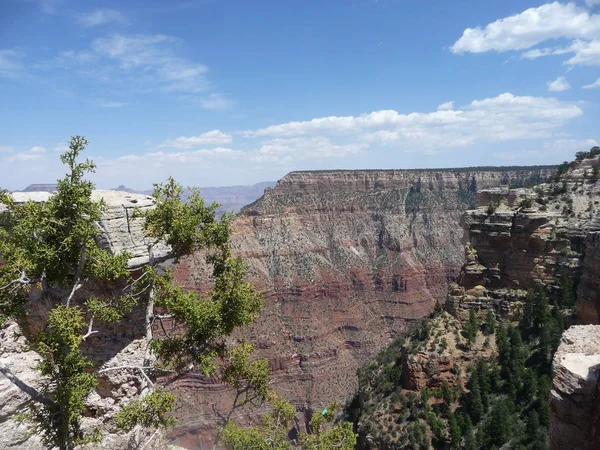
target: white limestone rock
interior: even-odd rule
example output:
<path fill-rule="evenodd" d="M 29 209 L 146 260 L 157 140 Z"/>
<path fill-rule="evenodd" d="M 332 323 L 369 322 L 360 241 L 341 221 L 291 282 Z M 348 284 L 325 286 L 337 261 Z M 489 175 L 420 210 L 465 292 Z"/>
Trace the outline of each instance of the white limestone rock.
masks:
<path fill-rule="evenodd" d="M 102 218 L 98 225 L 101 230 L 100 242 L 103 247 L 108 249 L 115 254 L 125 251 L 132 255 L 129 261 L 130 267 L 140 267 L 148 262 L 148 241 L 143 232 L 143 219 L 134 217 L 136 209 L 143 211 L 153 208 L 154 202 L 151 196 L 111 190 L 94 190 L 91 197 L 93 201 L 104 200 L 106 207 Z M 47 200 L 54 194 L 47 192 L 15 192 L 11 194 L 17 203 L 24 203 L 28 201 L 42 202 Z M 154 246 L 154 258 L 164 258 L 168 256 L 170 248 L 162 243 Z M 4 210 L 4 206 L 0 204 L 0 213 Z"/>
<path fill-rule="evenodd" d="M 554 357 L 553 364 L 553 383 L 551 393 L 551 410 L 550 439 L 552 448 L 556 450 L 569 449 L 584 449 L 591 430 L 591 423 L 595 407 L 594 403 L 600 372 L 600 325 L 578 325 L 571 327 L 564 332 L 560 345 Z"/>

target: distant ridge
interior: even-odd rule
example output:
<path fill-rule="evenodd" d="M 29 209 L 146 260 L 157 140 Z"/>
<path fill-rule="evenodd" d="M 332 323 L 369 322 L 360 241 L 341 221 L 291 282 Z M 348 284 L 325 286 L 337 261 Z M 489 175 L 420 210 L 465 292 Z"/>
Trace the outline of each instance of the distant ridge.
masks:
<path fill-rule="evenodd" d="M 478 166 L 458 167 L 436 168 L 415 168 L 405 169 L 401 168 L 395 169 L 331 169 L 309 170 L 300 170 L 288 172 L 288 175 L 298 173 L 327 173 L 350 172 L 485 172 L 495 172 L 544 169 L 551 169 L 558 168 L 559 164 L 552 165 L 541 165 L 519 166 Z"/>
<path fill-rule="evenodd" d="M 253 202 L 262 196 L 266 187 L 273 188 L 277 182 L 271 181 L 257 183 L 253 185 L 241 185 L 217 187 L 208 187 L 200 188 L 200 192 L 203 199 L 208 203 L 216 202 L 221 205 L 216 211 L 218 216 L 224 212 L 237 213 L 245 206 Z M 152 195 L 152 190 L 147 190 L 137 191 L 122 185 L 112 190 L 132 193 L 136 193 L 148 195 Z M 183 198 L 187 200 L 190 194 L 190 190 L 184 189 Z"/>
<path fill-rule="evenodd" d="M 55 192 L 57 188 L 57 184 L 55 183 L 53 184 L 31 184 L 25 188 L 22 192 Z"/>

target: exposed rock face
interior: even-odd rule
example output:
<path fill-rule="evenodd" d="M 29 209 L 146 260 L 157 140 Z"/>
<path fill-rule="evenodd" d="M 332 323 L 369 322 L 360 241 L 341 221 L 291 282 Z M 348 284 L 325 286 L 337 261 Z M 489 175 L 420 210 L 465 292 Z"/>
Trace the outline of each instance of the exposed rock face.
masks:
<path fill-rule="evenodd" d="M 594 231 L 587 234 L 585 245 L 586 250 L 583 265 L 583 273 L 579 284 L 577 306 L 578 317 L 581 323 L 586 324 L 600 324 L 600 232 Z"/>
<path fill-rule="evenodd" d="M 148 253 L 147 244 L 142 230 L 143 220 L 134 218 L 135 210 L 145 211 L 153 206 L 153 200 L 151 196 L 120 191 L 104 190 L 95 190 L 92 194 L 92 200 L 96 201 L 103 200 L 106 206 L 102 219 L 98 224 L 101 230 L 100 240 L 102 245 L 115 254 L 124 251 L 131 255 L 130 266 L 138 267 L 148 262 Z M 43 202 L 48 200 L 53 194 L 49 192 L 33 191 L 29 192 L 15 192 L 11 194 L 16 203 L 24 203 L 28 201 Z M 154 252 L 155 258 L 159 258 L 168 254 L 169 249 L 165 246 L 156 245 Z M 0 213 L 5 208 L 0 203 Z"/>
<path fill-rule="evenodd" d="M 497 188 L 480 192 L 477 209 L 466 212 L 464 221 L 467 240 L 465 263 L 455 284 L 450 286 L 446 307 L 453 315 L 465 321 L 470 309 L 480 311 L 492 308 L 505 317 L 518 317 L 528 290 L 540 284 L 550 290 L 559 289 L 564 276 L 578 283 L 577 310 L 579 323 L 600 324 L 600 224 L 599 207 L 600 183 L 589 179 L 592 167 L 600 164 L 600 158 L 596 157 L 574 164 L 560 182 L 541 184 L 534 189 L 519 189 Z M 576 324 L 565 332 L 553 363 L 553 385 L 551 403 L 551 444 L 553 449 L 600 449 L 600 388 L 598 382 L 598 374 L 600 367 L 600 328 L 596 325 L 581 326 Z"/>
<path fill-rule="evenodd" d="M 556 450 L 591 449 L 600 448 L 600 438 L 596 430 L 594 421 L 598 414 L 598 382 L 600 371 L 600 325 L 583 325 L 570 327 L 563 335 L 561 343 L 554 357 L 553 364 L 553 386 L 551 394 L 551 406 L 552 416 L 550 432 L 552 448 Z"/>
<path fill-rule="evenodd" d="M 269 358 L 273 372 L 274 386 L 307 414 L 331 400 L 346 398 L 356 387 L 355 371 L 404 328 L 406 321 L 422 317 L 432 311 L 436 301 L 443 302 L 446 296 L 448 281 L 454 279 L 463 262 L 463 230 L 461 220 L 464 210 L 474 205 L 477 190 L 507 184 L 518 186 L 545 179 L 552 173 L 552 169 L 515 171 L 363 171 L 295 172 L 284 177 L 258 201 L 246 207 L 234 223 L 233 245 L 236 252 L 247 260 L 254 284 L 265 291 L 265 309 L 259 321 L 248 332 L 262 356 Z M 227 390 L 198 376 L 179 381 L 182 414 L 180 424 L 171 435 L 192 449 L 208 444 L 215 424 L 211 405 L 225 401 Z M 184 261 L 177 269 L 178 278 L 189 287 L 201 289 L 204 282 L 204 256 L 199 254 Z"/>
<path fill-rule="evenodd" d="M 127 370 L 109 371 L 101 377 L 98 388 L 89 395 L 86 401 L 86 411 L 82 421 L 82 429 L 88 433 L 100 427 L 104 438 L 98 448 L 109 449 L 130 449 L 136 438 L 135 432 L 128 433 L 117 430 L 112 416 L 133 398 L 139 394 L 139 377 Z M 46 449 L 37 435 L 30 436 L 27 423 L 20 423 L 14 418 L 17 414 L 26 412 L 31 398 L 12 383 L 4 376 L 0 374 L 0 449 L 39 450 Z M 9 368 L 12 373 L 25 383 L 37 389 L 41 387 L 44 381 L 36 370 L 39 357 L 35 352 L 26 350 L 27 341 L 17 324 L 9 323 L 0 329 L 0 364 Z M 137 361 L 143 361 L 145 346 L 142 340 L 131 340 L 131 336 L 122 331 L 119 351 L 103 363 L 105 367 L 114 367 L 133 364 Z M 91 341 L 91 345 L 101 347 L 91 351 L 90 357 L 102 352 L 105 357 L 115 346 L 102 341 Z M 152 440 L 146 448 L 158 450 L 168 448 L 164 434 L 160 432 Z M 143 443 L 149 440 L 152 430 L 142 432 L 137 438 Z"/>
<path fill-rule="evenodd" d="M 92 200 L 104 200 L 106 206 L 102 220 L 98 224 L 102 232 L 100 238 L 105 248 L 115 253 L 125 251 L 131 254 L 130 265 L 136 267 L 148 261 L 147 251 L 142 228 L 142 220 L 132 218 L 136 206 L 143 210 L 153 207 L 152 198 L 148 196 L 111 191 L 93 191 Z M 87 408 L 82 424 L 83 430 L 92 431 L 100 426 L 104 439 L 99 448 L 116 449 L 130 448 L 135 438 L 134 433 L 124 433 L 117 430 L 111 417 L 135 396 L 139 394 L 139 376 L 126 370 L 108 371 L 101 377 L 98 389 L 90 394 L 86 403 Z M 88 340 L 89 344 L 84 349 L 86 355 L 104 367 L 141 364 L 146 349 L 139 337 L 144 335 L 143 312 L 137 311 L 121 324 L 107 327 L 112 329 L 107 333 L 99 333 Z M 0 448 L 32 450 L 40 450 L 44 448 L 38 436 L 28 436 L 27 424 L 19 424 L 15 419 L 15 414 L 25 412 L 31 399 L 4 376 L 0 374 Z M 0 364 L 26 384 L 39 388 L 44 381 L 35 369 L 39 358 L 35 352 L 26 350 L 27 341 L 16 323 L 10 322 L 0 328 Z M 45 192 L 21 192 L 12 194 L 16 202 L 37 201 L 47 201 L 52 194 Z M 157 434 L 146 448 L 161 449 L 168 448 L 163 432 Z M 41 325 L 35 321 L 46 314 L 38 314 L 34 311 L 27 319 L 29 328 L 36 328 Z M 143 443 L 153 434 L 144 432 L 137 438 Z M 159 248 L 158 256 L 167 255 L 168 247 Z M 74 301 L 87 294 L 82 289 Z M 47 305 L 35 305 L 43 310 Z"/>
<path fill-rule="evenodd" d="M 465 213 L 464 224 L 468 245 L 466 257 L 467 261 L 457 280 L 458 284 L 451 286 L 447 303 L 449 310 L 464 321 L 470 308 L 480 310 L 493 307 L 504 316 L 510 316 L 519 311 L 528 290 L 540 284 L 551 290 L 559 289 L 564 277 L 577 281 L 584 275 L 583 280 L 589 280 L 589 287 L 583 282 L 580 288 L 587 292 L 586 303 L 580 307 L 593 317 L 597 302 L 593 285 L 597 276 L 594 269 L 600 266 L 593 236 L 588 235 L 598 210 L 598 202 L 592 200 L 598 195 L 600 188 L 599 184 L 570 177 L 564 183 L 542 184 L 534 189 L 513 189 L 501 188 L 482 191 L 478 199 L 478 208 Z"/>

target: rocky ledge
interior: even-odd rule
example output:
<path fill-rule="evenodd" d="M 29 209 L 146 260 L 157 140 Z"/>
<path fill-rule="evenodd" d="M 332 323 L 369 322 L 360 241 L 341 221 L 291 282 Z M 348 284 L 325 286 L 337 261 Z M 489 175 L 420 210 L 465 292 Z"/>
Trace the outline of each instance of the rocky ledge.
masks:
<path fill-rule="evenodd" d="M 92 201 L 103 201 L 105 205 L 104 213 L 98 225 L 101 231 L 100 239 L 101 245 L 115 254 L 122 252 L 128 252 L 131 256 L 128 264 L 132 267 L 138 267 L 148 262 L 148 253 L 146 240 L 142 228 L 143 223 L 142 219 L 134 217 L 136 210 L 144 211 L 154 206 L 153 197 L 146 195 L 129 193 L 124 191 L 102 190 L 96 190 L 92 192 Z M 11 194 L 16 203 L 24 203 L 28 201 L 41 202 L 47 201 L 53 194 L 48 192 L 33 192 L 15 192 Z M 159 258 L 167 255 L 169 251 L 168 246 L 155 246 L 155 257 Z M 0 214 L 6 207 L 0 204 Z"/>
<path fill-rule="evenodd" d="M 600 385 L 598 384 L 600 372 L 600 325 L 577 325 L 569 328 L 563 335 L 560 346 L 555 354 L 553 362 L 553 384 L 551 394 L 551 418 L 550 433 L 553 450 L 594 449 L 600 448 Z"/>

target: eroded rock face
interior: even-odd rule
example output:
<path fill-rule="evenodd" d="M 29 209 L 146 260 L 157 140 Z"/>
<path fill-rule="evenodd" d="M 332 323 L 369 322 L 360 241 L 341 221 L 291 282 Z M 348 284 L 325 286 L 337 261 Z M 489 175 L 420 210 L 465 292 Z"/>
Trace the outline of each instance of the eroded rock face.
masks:
<path fill-rule="evenodd" d="M 152 434 L 153 430 L 143 432 L 138 435 L 117 430 L 112 416 L 140 392 L 139 375 L 128 370 L 108 371 L 100 378 L 98 389 L 91 393 L 86 402 L 86 411 L 82 423 L 83 430 L 91 432 L 97 428 L 101 428 L 103 440 L 98 448 L 115 449 L 132 448 L 132 443 L 137 440 L 143 444 Z M 130 265 L 136 267 L 149 261 L 142 227 L 142 219 L 133 219 L 133 212 L 137 207 L 143 211 L 153 206 L 152 198 L 142 195 L 111 191 L 93 191 L 92 200 L 104 200 L 106 207 L 99 225 L 101 232 L 101 244 L 114 253 L 125 251 L 131 254 Z M 137 311 L 121 324 L 106 326 L 111 329 L 104 332 L 103 325 L 97 324 L 101 332 L 91 337 L 84 348 L 85 354 L 103 368 L 127 365 L 138 365 L 142 364 L 146 342 L 138 338 L 144 336 L 144 312 Z M 17 422 L 15 415 L 26 412 L 30 402 L 30 397 L 0 373 L 0 448 L 12 449 L 37 450 L 45 449 L 37 435 L 29 436 L 28 425 Z M 27 350 L 27 341 L 17 323 L 9 322 L 0 328 L 0 363 L 24 383 L 38 389 L 45 382 L 36 370 L 39 357 L 35 352 Z M 45 325 L 39 319 L 46 317 L 48 304 L 37 304 L 26 320 L 29 329 L 36 329 Z M 16 202 L 23 203 L 27 201 L 47 201 L 52 194 L 47 192 L 20 192 L 12 194 Z M 146 448 L 159 449 L 168 448 L 164 434 L 159 432 Z M 161 256 L 168 254 L 168 248 L 163 246 L 154 254 Z M 87 294 L 83 288 L 74 299 L 75 303 Z"/>
<path fill-rule="evenodd" d="M 248 332 L 260 355 L 270 360 L 275 388 L 307 414 L 333 399 L 344 399 L 356 389 L 355 371 L 403 329 L 407 320 L 423 317 L 432 311 L 436 301 L 444 303 L 448 281 L 454 279 L 463 262 L 463 229 L 461 220 L 464 210 L 474 205 L 477 190 L 506 184 L 521 185 L 529 181 L 545 179 L 553 170 L 504 172 L 434 171 L 364 171 L 294 172 L 283 178 L 257 202 L 246 207 L 234 223 L 233 244 L 236 253 L 247 259 L 253 283 L 265 292 L 265 308 L 261 317 Z M 180 379 L 181 421 L 172 434 L 180 444 L 195 448 L 209 445 L 215 423 L 211 404 L 226 406 L 229 390 L 199 377 Z M 177 269 L 178 277 L 186 286 L 201 290 L 206 280 L 203 255 L 199 254 L 182 262 Z"/>
<path fill-rule="evenodd" d="M 551 394 L 551 415 L 550 434 L 552 448 L 556 450 L 591 449 L 596 449 L 600 447 L 600 437 L 596 433 L 594 420 L 598 415 L 598 380 L 600 372 L 600 325 L 575 325 L 565 331 L 553 361 L 553 384 Z"/>
<path fill-rule="evenodd" d="M 596 231 L 591 231 L 587 236 L 585 242 L 585 257 L 583 263 L 583 273 L 579 284 L 577 306 L 577 311 L 579 319 L 583 324 L 600 324 L 600 232 Z"/>
<path fill-rule="evenodd" d="M 468 243 L 466 263 L 457 279 L 457 284 L 451 286 L 446 307 L 463 321 L 471 308 L 478 311 L 493 308 L 505 317 L 517 317 L 528 290 L 540 285 L 550 290 L 559 290 L 564 279 L 582 280 L 579 297 L 584 299 L 579 308 L 588 315 L 587 323 L 596 323 L 600 301 L 596 298 L 597 270 L 600 265 L 600 247 L 596 242 L 592 230 L 599 212 L 599 202 L 595 200 L 600 193 L 600 185 L 589 181 L 578 175 L 582 169 L 576 168 L 563 182 L 542 184 L 533 189 L 519 189 L 497 188 L 482 191 L 478 196 L 478 208 L 466 211 L 464 219 L 465 233 Z"/>
<path fill-rule="evenodd" d="M 115 254 L 125 251 L 131 255 L 130 266 L 135 267 L 148 263 L 148 252 L 147 243 L 142 228 L 143 222 L 142 218 L 134 218 L 136 208 L 143 212 L 153 207 L 153 200 L 151 196 L 120 191 L 104 190 L 94 190 L 91 197 L 95 201 L 103 200 L 106 206 L 101 221 L 97 224 L 101 230 L 100 243 Z M 28 201 L 43 202 L 48 200 L 53 194 L 49 192 L 33 192 L 15 192 L 11 194 L 16 203 L 24 203 Z M 160 244 L 155 246 L 154 253 L 155 257 L 159 258 L 168 254 L 169 249 L 165 246 Z M 0 213 L 5 207 L 0 204 Z"/>

